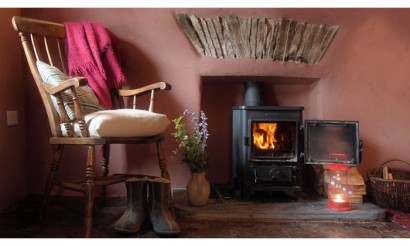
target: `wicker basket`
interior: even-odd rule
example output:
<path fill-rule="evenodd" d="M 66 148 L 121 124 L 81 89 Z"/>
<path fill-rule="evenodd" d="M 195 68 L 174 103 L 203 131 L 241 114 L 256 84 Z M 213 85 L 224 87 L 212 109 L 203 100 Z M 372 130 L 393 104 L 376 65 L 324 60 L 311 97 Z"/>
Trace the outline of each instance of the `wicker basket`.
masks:
<path fill-rule="evenodd" d="M 387 164 L 395 162 L 401 162 L 406 164 L 410 166 L 410 163 L 397 159 L 384 162 L 380 167 L 375 170 L 368 173 L 368 177 L 370 186 L 371 197 L 373 202 L 383 208 L 388 209 L 396 210 L 406 212 L 410 212 L 410 171 L 406 170 L 389 167 L 389 172 L 392 172 L 393 179 L 383 179 L 383 169 Z"/>

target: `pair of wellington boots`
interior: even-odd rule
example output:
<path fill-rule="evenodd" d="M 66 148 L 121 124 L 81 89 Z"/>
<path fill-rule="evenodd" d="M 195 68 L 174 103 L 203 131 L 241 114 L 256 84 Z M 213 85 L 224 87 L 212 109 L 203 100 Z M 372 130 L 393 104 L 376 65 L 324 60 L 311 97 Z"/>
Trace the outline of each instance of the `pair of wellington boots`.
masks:
<path fill-rule="evenodd" d="M 163 178 L 131 178 L 125 181 L 127 193 L 127 206 L 125 211 L 118 221 L 115 224 L 115 231 L 119 233 L 128 234 L 137 233 L 145 221 L 149 218 L 156 234 L 160 236 L 178 236 L 180 232 L 180 229 L 171 213 L 171 191 L 170 180 Z"/>

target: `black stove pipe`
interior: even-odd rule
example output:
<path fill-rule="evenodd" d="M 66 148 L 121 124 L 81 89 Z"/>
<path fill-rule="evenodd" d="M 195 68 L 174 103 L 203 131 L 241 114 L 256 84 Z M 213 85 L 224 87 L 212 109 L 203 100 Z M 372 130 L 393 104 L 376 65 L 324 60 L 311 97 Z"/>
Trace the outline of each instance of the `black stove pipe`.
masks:
<path fill-rule="evenodd" d="M 246 81 L 245 84 L 245 93 L 244 91 L 245 97 L 245 106 L 261 106 L 263 105 L 262 98 L 262 83 L 258 81 Z"/>

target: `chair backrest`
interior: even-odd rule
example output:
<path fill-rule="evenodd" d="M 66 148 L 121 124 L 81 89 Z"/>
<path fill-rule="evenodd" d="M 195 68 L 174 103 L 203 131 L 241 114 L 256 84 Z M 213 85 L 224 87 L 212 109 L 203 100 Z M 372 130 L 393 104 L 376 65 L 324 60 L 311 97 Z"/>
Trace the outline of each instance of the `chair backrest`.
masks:
<path fill-rule="evenodd" d="M 26 59 L 27 59 L 29 67 L 44 104 L 53 136 L 61 136 L 60 119 L 57 111 L 52 102 L 50 95 L 44 91 L 42 85 L 43 81 L 37 68 L 36 61 L 42 61 L 58 68 L 65 73 L 67 73 L 66 57 L 65 50 L 65 40 L 66 36 L 65 29 L 63 24 L 44 21 L 17 16 L 13 16 L 12 23 L 14 28 L 20 35 Z"/>
<path fill-rule="evenodd" d="M 83 138 L 89 136 L 87 125 L 84 120 L 84 113 L 101 109 L 98 103 L 98 99 L 92 97 L 86 88 L 75 90 L 73 86 L 84 85 L 87 79 L 78 77 L 71 79 L 68 75 L 66 51 L 66 33 L 64 24 L 17 16 L 13 16 L 12 23 L 15 30 L 19 33 L 26 58 L 31 72 L 45 107 L 53 137 L 59 137 L 63 136 L 61 124 L 65 126 L 66 136 L 74 137 L 74 125 L 71 123 L 78 123 Z M 51 91 L 50 82 L 55 86 L 63 81 L 67 81 L 70 78 L 70 87 L 61 92 Z M 85 100 L 86 107 L 84 112 L 79 100 L 81 98 Z M 49 96 L 52 92 L 57 93 L 53 96 Z M 36 64 L 39 60 L 44 63 Z M 113 104 L 118 105 L 117 100 Z M 47 82 L 42 80 L 47 78 Z M 74 83 L 71 87 L 71 82 Z M 38 66 L 40 66 L 41 72 Z"/>

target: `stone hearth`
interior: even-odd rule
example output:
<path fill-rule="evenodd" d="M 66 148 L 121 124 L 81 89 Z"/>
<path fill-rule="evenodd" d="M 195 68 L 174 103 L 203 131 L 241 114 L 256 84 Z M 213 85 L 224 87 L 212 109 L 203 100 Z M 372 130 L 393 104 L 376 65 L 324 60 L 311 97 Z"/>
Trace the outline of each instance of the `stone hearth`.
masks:
<path fill-rule="evenodd" d="M 184 189 L 179 189 L 173 191 L 176 216 L 199 220 L 226 221 L 239 220 L 237 221 L 248 220 L 266 222 L 315 221 L 325 222 L 346 221 L 356 222 L 385 221 L 385 210 L 382 209 L 370 202 L 365 202 L 362 204 L 352 204 L 353 209 L 350 211 L 336 211 L 327 208 L 327 199 L 322 197 L 316 196 L 305 197 L 303 200 L 297 201 L 281 193 L 276 193 L 276 195 L 267 195 L 248 201 L 241 201 L 235 198 L 225 199 L 220 203 L 215 199 L 210 199 L 207 205 L 202 207 L 195 207 L 190 205 Z"/>

